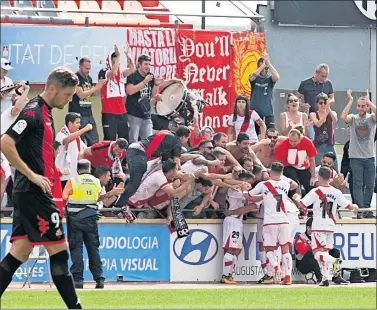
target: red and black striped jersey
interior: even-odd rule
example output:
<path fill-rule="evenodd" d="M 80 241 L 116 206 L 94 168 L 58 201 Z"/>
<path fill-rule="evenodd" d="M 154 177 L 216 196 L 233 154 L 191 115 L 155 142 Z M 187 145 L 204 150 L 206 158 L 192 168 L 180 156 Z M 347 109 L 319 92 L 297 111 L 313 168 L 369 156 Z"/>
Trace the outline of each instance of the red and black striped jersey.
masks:
<path fill-rule="evenodd" d="M 147 159 L 150 160 L 161 157 L 163 162 L 170 158 L 177 157 L 181 157 L 181 143 L 179 138 L 173 133 L 168 130 L 162 130 L 154 135 L 143 140 L 139 141 L 142 145 L 146 151 Z"/>
<path fill-rule="evenodd" d="M 47 177 L 50 181 L 53 185 L 55 174 L 55 155 L 53 145 L 55 138 L 54 126 L 51 108 L 47 104 L 42 97 L 38 96 L 28 102 L 15 121 L 5 133 L 15 140 L 18 153 L 21 158 L 34 173 Z M 40 187 L 29 181 L 27 177 L 16 170 L 13 188 L 13 192 L 42 191 Z"/>

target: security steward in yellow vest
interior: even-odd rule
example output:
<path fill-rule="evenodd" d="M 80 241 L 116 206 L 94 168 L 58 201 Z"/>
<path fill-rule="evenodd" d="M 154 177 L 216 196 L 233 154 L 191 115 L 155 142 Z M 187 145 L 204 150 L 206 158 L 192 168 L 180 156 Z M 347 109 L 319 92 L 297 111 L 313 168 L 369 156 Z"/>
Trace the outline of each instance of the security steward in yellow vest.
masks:
<path fill-rule="evenodd" d="M 89 268 L 96 283 L 96 288 L 104 288 L 104 281 L 102 264 L 99 253 L 99 249 L 98 218 L 98 207 L 97 202 L 101 192 L 101 187 L 99 179 L 90 174 L 91 168 L 91 164 L 86 158 L 78 161 L 77 169 L 78 175 L 68 181 L 63 191 L 63 199 L 68 200 L 67 209 L 67 224 L 68 240 L 72 263 L 70 271 L 73 276 L 76 288 L 83 288 L 83 274 L 84 270 L 83 253 L 83 243 L 87 250 L 89 262 Z"/>

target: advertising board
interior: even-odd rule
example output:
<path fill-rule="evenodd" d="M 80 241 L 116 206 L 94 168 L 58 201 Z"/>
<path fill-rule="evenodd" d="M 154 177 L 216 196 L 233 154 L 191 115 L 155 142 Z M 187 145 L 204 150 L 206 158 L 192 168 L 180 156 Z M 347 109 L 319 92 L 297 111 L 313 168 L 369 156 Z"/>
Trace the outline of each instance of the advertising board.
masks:
<path fill-rule="evenodd" d="M 171 281 L 217 281 L 221 280 L 223 259 L 222 238 L 222 225 L 218 224 L 198 225 L 200 224 L 191 224 L 189 227 L 191 234 L 188 238 L 178 240 L 174 234 L 171 235 L 171 250 L 170 254 L 171 268 Z M 372 224 L 361 225 L 349 224 L 338 224 L 334 236 L 334 246 L 340 250 L 343 268 L 375 268 L 376 264 L 376 226 Z M 258 281 L 263 275 L 260 265 L 258 246 L 256 239 L 256 224 L 244 224 L 243 241 L 243 248 L 238 260 L 235 272 L 234 279 L 240 281 Z M 303 280 L 303 276 L 294 267 L 293 272 L 293 280 Z M 298 233 L 305 232 L 305 225 L 301 224 Z"/>
<path fill-rule="evenodd" d="M 104 276 L 107 281 L 115 281 L 118 275 L 122 275 L 124 281 L 170 281 L 169 232 L 167 226 L 163 225 L 143 224 L 144 225 L 99 224 L 100 248 L 100 254 L 103 266 Z M 11 234 L 11 224 L 1 224 L 1 259 L 9 252 L 11 244 L 9 241 Z M 35 267 L 33 276 L 31 277 L 32 281 L 47 281 L 47 267 L 44 261 L 39 261 Z M 84 246 L 84 277 L 85 281 L 92 281 L 92 276 L 89 270 L 89 263 L 86 251 Z M 25 279 L 26 267 L 24 263 L 17 271 L 13 279 L 15 281 L 22 281 Z M 35 247 L 32 254 L 34 256 L 38 255 L 39 248 Z M 34 262 L 28 261 L 29 269 Z"/>

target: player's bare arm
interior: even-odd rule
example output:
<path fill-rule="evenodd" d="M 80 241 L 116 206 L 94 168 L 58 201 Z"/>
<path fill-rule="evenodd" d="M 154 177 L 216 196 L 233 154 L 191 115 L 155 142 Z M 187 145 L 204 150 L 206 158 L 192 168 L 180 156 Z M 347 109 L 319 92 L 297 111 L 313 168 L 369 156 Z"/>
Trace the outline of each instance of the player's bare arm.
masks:
<path fill-rule="evenodd" d="M 225 180 L 229 180 L 233 178 L 232 174 L 231 173 L 227 174 L 219 174 L 211 173 L 205 172 L 207 173 L 202 173 L 200 176 L 207 180 L 218 180 L 216 179 Z"/>
<path fill-rule="evenodd" d="M 202 165 L 206 166 L 213 165 L 218 165 L 220 164 L 219 160 L 215 160 L 211 161 L 206 159 L 201 155 L 199 155 L 199 156 L 193 159 L 192 162 L 195 165 L 201 166 Z"/>
<path fill-rule="evenodd" d="M 178 197 L 178 198 L 187 191 L 187 189 L 191 186 L 195 179 L 195 178 L 194 174 L 190 174 L 190 176 L 189 180 L 178 187 L 176 188 L 174 188 L 174 186 L 170 184 L 165 186 L 160 189 L 167 194 L 172 197 Z"/>
<path fill-rule="evenodd" d="M 233 210 L 226 210 L 224 211 L 224 215 L 228 216 L 231 215 L 241 215 L 249 213 L 249 212 L 258 211 L 258 206 L 254 203 L 250 203 L 245 206 L 244 207 Z"/>
<path fill-rule="evenodd" d="M 231 180 L 225 180 L 223 181 L 219 179 L 217 179 L 212 181 L 214 185 L 218 187 L 229 188 L 233 189 L 237 191 L 241 191 L 241 189 L 240 184 L 230 184 L 226 181 L 230 181 Z M 233 180 L 231 181 L 236 181 L 237 180 Z"/>
<path fill-rule="evenodd" d="M 206 206 L 210 204 L 211 198 L 211 193 L 207 193 L 209 194 L 204 195 L 202 200 L 200 204 L 201 205 L 196 206 L 193 211 L 193 215 L 195 216 L 199 215 Z"/>
<path fill-rule="evenodd" d="M 200 154 L 192 154 L 184 153 L 186 154 L 182 154 L 180 157 L 180 161 L 183 162 L 187 162 L 187 161 L 195 159 L 201 156 Z"/>
<path fill-rule="evenodd" d="M 255 152 L 253 153 L 257 153 L 261 151 L 264 146 L 268 146 L 271 142 L 271 140 L 269 139 L 263 139 L 261 140 L 255 144 L 251 146 L 251 149 Z"/>
<path fill-rule="evenodd" d="M 185 173 L 181 171 L 177 171 L 174 177 L 177 179 L 182 180 L 180 181 L 185 181 L 195 178 L 195 174 L 191 173 Z"/>
<path fill-rule="evenodd" d="M 117 185 L 115 184 L 112 189 L 112 190 L 102 195 L 100 195 L 97 201 L 99 202 L 102 201 L 105 206 L 108 206 L 115 201 L 117 197 L 123 193 L 125 184 L 123 183 L 125 182 L 121 182 Z"/>
<path fill-rule="evenodd" d="M 50 182 L 46 177 L 39 175 L 33 172 L 25 163 L 21 158 L 17 150 L 15 140 L 5 133 L 1 138 L 1 149 L 4 154 L 7 158 L 11 165 L 22 174 L 26 176 L 29 180 L 40 187 L 45 193 L 51 191 L 51 187 Z"/>
<path fill-rule="evenodd" d="M 247 192 L 247 197 L 248 201 L 256 203 L 257 202 L 263 201 L 263 196 L 262 194 L 256 195 L 252 195 L 248 193 Z"/>
<path fill-rule="evenodd" d="M 357 212 L 359 208 L 357 204 L 352 204 L 348 205 L 345 209 L 351 210 L 352 211 L 356 213 L 357 213 Z"/>
<path fill-rule="evenodd" d="M 242 167 L 239 163 L 231 153 L 228 149 L 226 149 L 220 147 L 216 147 L 214 150 L 218 149 L 222 149 L 220 150 L 223 151 L 226 155 L 227 161 L 229 161 L 233 167 L 238 167 L 242 168 Z M 228 148 L 228 146 L 226 147 Z"/>

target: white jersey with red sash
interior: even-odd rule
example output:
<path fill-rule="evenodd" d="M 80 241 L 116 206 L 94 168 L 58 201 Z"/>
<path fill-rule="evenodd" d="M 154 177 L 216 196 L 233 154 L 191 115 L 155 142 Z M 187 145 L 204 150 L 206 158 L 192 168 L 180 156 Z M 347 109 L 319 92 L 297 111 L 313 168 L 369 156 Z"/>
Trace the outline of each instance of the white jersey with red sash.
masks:
<path fill-rule="evenodd" d="M 228 205 L 228 209 L 231 210 L 236 210 L 240 208 L 244 207 L 245 202 L 245 198 L 242 192 L 238 191 L 235 190 L 230 188 L 231 189 L 228 189 L 226 200 Z M 239 219 L 242 223 L 243 215 L 230 215 L 230 216 Z"/>
<path fill-rule="evenodd" d="M 234 128 L 235 136 L 236 136 L 240 133 L 245 133 L 249 135 L 250 141 L 254 142 L 258 142 L 258 137 L 255 128 L 255 122 L 260 119 L 260 117 L 257 112 L 253 110 L 249 110 L 248 112 L 250 116 L 250 119 L 246 121 L 244 116 L 237 115 L 236 119 L 237 120 L 233 121 L 233 115 L 230 116 L 228 125 L 233 127 Z"/>
<path fill-rule="evenodd" d="M 157 171 L 147 176 L 141 183 L 137 191 L 130 197 L 128 202 L 132 207 L 139 208 L 143 207 L 145 204 L 150 202 L 156 199 L 156 195 L 159 191 L 161 189 L 169 184 L 169 182 L 166 177 L 162 171 Z M 155 207 L 161 203 L 165 206 L 165 201 L 168 201 L 169 198 L 167 194 L 163 195 L 158 195 L 159 202 L 156 204 L 154 204 Z"/>
<path fill-rule="evenodd" d="M 64 126 L 56 136 L 55 139 L 56 154 L 55 163 L 56 166 L 62 173 L 64 170 L 68 170 L 70 174 L 66 174 L 61 177 L 61 181 L 65 181 L 70 179 L 78 175 L 77 170 L 78 154 L 83 150 L 87 148 L 87 147 L 80 137 L 78 137 L 73 141 L 69 143 L 64 145 L 63 142 L 65 138 L 72 134 L 69 130 L 67 126 Z"/>
<path fill-rule="evenodd" d="M 313 189 L 301 200 L 303 204 L 307 207 L 313 204 L 313 218 L 312 231 L 329 232 L 334 232 L 336 223 L 336 213 L 338 206 L 345 208 L 350 205 L 350 202 L 346 199 L 341 191 L 331 186 L 320 186 Z"/>
<path fill-rule="evenodd" d="M 223 222 L 223 249 L 242 249 L 243 229 L 243 225 L 242 221 L 243 219 L 243 215 L 232 215 L 226 217 Z M 237 191 L 232 189 L 228 189 L 227 196 L 227 204 L 229 210 L 236 210 L 243 207 L 245 202 L 245 198 L 242 192 Z"/>
<path fill-rule="evenodd" d="M 253 189 L 249 191 L 250 196 L 256 195 L 263 194 L 264 216 L 264 226 L 268 225 L 287 224 L 289 223 L 286 210 L 285 203 L 288 199 L 288 193 L 291 185 L 287 182 L 282 180 L 277 181 L 275 180 L 268 180 L 270 181 L 261 182 Z"/>

